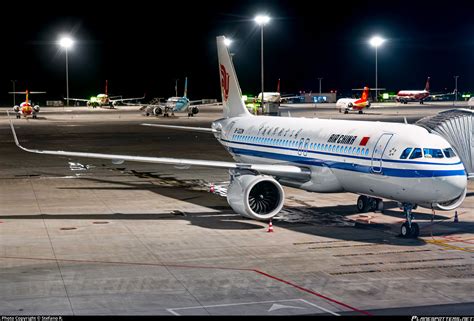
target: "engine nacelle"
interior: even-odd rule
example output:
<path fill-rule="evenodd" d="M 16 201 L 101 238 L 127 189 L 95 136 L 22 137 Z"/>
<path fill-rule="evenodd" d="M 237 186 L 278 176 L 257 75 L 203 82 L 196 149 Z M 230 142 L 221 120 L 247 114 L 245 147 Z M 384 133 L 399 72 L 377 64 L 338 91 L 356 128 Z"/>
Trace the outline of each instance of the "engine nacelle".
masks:
<path fill-rule="evenodd" d="M 430 206 L 434 209 L 445 211 L 450 211 L 455 209 L 460 206 L 463 202 L 466 196 L 467 192 L 467 187 L 462 194 L 458 197 L 450 201 L 449 201 L 442 203 L 435 203 Z M 420 206 L 426 207 L 430 207 L 426 206 L 420 204 Z"/>
<path fill-rule="evenodd" d="M 199 108 L 197 107 L 192 107 L 191 111 L 194 116 L 196 114 L 199 113 Z"/>
<path fill-rule="evenodd" d="M 235 176 L 228 188 L 227 193 L 227 201 L 234 211 L 239 214 L 257 220 L 267 220 L 279 213 L 283 206 L 285 197 L 283 188 L 273 177 L 262 175 L 242 175 L 240 176 Z"/>
<path fill-rule="evenodd" d="M 15 112 L 19 112 L 20 111 L 20 107 L 17 105 L 16 104 L 13 108 L 13 109 Z"/>
<path fill-rule="evenodd" d="M 160 107 L 157 107 L 153 108 L 153 114 L 156 116 L 161 115 L 163 112 L 161 108 Z"/>
<path fill-rule="evenodd" d="M 40 106 L 39 105 L 35 105 L 33 108 L 33 109 L 37 114 L 40 110 Z"/>

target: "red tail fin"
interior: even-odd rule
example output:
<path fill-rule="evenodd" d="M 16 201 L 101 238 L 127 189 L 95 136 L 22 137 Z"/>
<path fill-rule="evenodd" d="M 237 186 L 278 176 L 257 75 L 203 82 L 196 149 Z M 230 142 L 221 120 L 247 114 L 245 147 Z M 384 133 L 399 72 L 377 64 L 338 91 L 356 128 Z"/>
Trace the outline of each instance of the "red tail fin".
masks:
<path fill-rule="evenodd" d="M 29 96 L 28 98 L 29 94 L 29 91 L 27 90 L 25 91 L 26 95 L 26 98 L 25 101 L 27 105 L 29 102 Z"/>
<path fill-rule="evenodd" d="M 277 88 L 277 92 L 280 93 L 280 78 L 278 79 Z"/>
<path fill-rule="evenodd" d="M 430 80 L 430 77 L 428 77 L 426 83 L 425 87 L 425 91 L 429 92 L 430 90 L 430 82 L 429 84 Z"/>
<path fill-rule="evenodd" d="M 361 98 L 363 101 L 367 101 L 369 96 L 369 87 L 364 87 L 364 88 Z"/>
<path fill-rule="evenodd" d="M 105 87 L 105 95 L 109 96 L 108 95 L 108 80 L 106 80 Z"/>

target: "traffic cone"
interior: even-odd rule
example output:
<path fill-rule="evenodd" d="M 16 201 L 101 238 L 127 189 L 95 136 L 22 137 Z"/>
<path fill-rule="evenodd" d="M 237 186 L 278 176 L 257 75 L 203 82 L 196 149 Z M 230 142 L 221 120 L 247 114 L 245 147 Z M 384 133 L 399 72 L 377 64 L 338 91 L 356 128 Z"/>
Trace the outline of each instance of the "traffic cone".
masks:
<path fill-rule="evenodd" d="M 457 211 L 455 211 L 454 222 L 457 223 L 459 222 L 458 218 L 458 214 Z"/>
<path fill-rule="evenodd" d="M 273 232 L 273 229 L 272 222 L 270 219 L 267 232 Z"/>

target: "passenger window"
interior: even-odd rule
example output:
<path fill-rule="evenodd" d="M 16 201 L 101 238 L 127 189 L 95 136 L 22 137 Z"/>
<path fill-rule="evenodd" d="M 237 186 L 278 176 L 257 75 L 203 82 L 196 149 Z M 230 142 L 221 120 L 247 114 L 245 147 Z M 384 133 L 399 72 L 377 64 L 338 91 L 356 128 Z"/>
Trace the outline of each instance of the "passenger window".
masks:
<path fill-rule="evenodd" d="M 400 157 L 400 159 L 407 159 L 413 149 L 414 148 L 409 147 L 411 148 L 406 148 L 402 153 Z"/>
<path fill-rule="evenodd" d="M 365 151 L 365 156 L 368 156 L 369 155 L 369 151 L 368 147 Z"/>
<path fill-rule="evenodd" d="M 445 148 L 447 149 L 443 149 L 444 154 L 447 158 L 451 158 L 456 156 L 456 155 L 452 148 Z"/>
<path fill-rule="evenodd" d="M 421 148 L 415 148 L 410 157 L 410 159 L 415 159 L 420 158 L 424 155 L 422 155 L 422 151 Z"/>
<path fill-rule="evenodd" d="M 361 154 L 360 153 L 361 148 L 359 148 L 361 147 L 357 148 L 357 154 Z"/>
<path fill-rule="evenodd" d="M 442 149 L 436 149 L 424 148 L 423 151 L 425 158 L 444 158 L 444 156 L 441 150 Z"/>

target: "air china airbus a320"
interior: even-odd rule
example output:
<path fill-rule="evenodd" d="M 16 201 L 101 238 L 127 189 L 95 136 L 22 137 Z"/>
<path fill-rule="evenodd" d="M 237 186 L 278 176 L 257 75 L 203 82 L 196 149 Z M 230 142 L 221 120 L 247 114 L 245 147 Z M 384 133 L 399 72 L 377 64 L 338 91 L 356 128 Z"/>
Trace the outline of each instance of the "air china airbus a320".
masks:
<path fill-rule="evenodd" d="M 401 236 L 406 237 L 418 237 L 419 227 L 413 220 L 412 209 L 417 206 L 442 210 L 451 210 L 459 206 L 465 198 L 467 189 L 467 177 L 464 166 L 446 140 L 416 125 L 378 122 L 254 116 L 249 113 L 242 101 L 240 88 L 232 62 L 224 42 L 225 37 L 219 36 L 217 42 L 224 118 L 214 121 L 211 128 L 204 128 L 158 125 L 145 125 L 212 133 L 234 158 L 235 162 L 121 155 L 78 152 L 26 149 L 20 145 L 11 122 L 16 145 L 28 152 L 62 156 L 83 157 L 164 164 L 204 166 L 229 169 L 231 178 L 227 194 L 228 203 L 236 213 L 256 220 L 270 220 L 283 208 L 284 192 L 282 185 L 290 186 L 313 192 L 329 193 L 334 192 L 348 192 L 358 194 L 357 208 L 361 211 L 366 211 L 372 206 L 380 204 L 382 198 L 398 201 L 403 207 L 407 220 L 401 227 Z"/>

